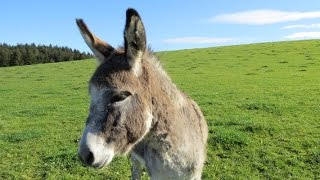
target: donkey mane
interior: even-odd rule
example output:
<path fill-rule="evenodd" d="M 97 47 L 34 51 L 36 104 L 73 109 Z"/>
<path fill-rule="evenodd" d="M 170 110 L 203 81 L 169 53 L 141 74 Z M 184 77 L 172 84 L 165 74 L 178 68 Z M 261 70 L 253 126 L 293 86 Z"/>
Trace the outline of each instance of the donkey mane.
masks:
<path fill-rule="evenodd" d="M 179 102 L 175 100 L 181 100 L 181 92 L 172 81 L 170 77 L 167 73 L 163 68 L 160 61 L 153 51 L 149 49 L 150 50 L 146 51 L 143 64 L 146 69 L 146 72 L 151 71 L 155 71 L 148 74 L 156 74 L 156 76 L 151 76 L 153 79 L 154 77 L 153 82 L 160 82 L 157 84 L 154 83 L 151 85 L 156 86 L 160 86 L 160 88 L 156 87 L 152 87 L 152 90 L 156 89 L 160 89 L 164 91 L 164 95 L 165 95 L 169 96 L 170 100 L 174 102 L 174 103 Z"/>
<path fill-rule="evenodd" d="M 199 122 L 196 122 L 198 126 L 202 127 L 203 125 L 198 125 L 201 123 L 200 121 L 203 117 L 201 111 L 190 97 L 178 89 L 166 72 L 163 68 L 157 56 L 152 51 L 148 50 L 145 54 L 142 59 L 142 67 L 144 68 L 143 75 L 141 75 L 142 81 L 146 83 L 146 89 L 152 97 L 153 111 L 153 117 L 152 128 L 158 128 L 158 131 L 162 132 L 164 128 L 166 133 L 169 128 L 176 128 L 171 132 L 184 133 L 184 129 L 176 129 L 177 123 L 191 123 L 189 122 L 184 122 L 176 121 L 174 117 L 175 113 L 189 114 L 190 109 L 194 109 L 198 118 L 199 118 Z M 204 143 L 206 143 L 207 135 L 205 130 L 200 129 L 204 139 L 205 139 Z M 184 125 L 178 124 L 178 128 Z"/>

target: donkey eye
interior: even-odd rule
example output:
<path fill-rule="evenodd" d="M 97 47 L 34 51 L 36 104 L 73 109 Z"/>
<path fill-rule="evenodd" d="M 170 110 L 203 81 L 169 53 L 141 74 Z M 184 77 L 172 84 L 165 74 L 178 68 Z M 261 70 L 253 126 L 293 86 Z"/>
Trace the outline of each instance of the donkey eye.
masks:
<path fill-rule="evenodd" d="M 110 103 L 114 103 L 117 102 L 122 101 L 128 97 L 128 96 L 133 95 L 128 91 L 123 91 L 121 92 L 120 92 L 116 94 L 113 95 L 110 101 Z"/>

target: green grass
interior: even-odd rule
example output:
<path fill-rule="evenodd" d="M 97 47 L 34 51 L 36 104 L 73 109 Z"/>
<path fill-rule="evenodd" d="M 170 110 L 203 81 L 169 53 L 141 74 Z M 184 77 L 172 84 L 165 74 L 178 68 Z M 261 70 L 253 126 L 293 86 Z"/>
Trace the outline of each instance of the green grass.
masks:
<path fill-rule="evenodd" d="M 313 41 L 303 41 L 259 44 L 165 52 L 158 53 L 165 68 L 179 88 L 188 93 L 201 107 L 207 120 L 209 127 L 208 154 L 202 179 L 320 179 L 320 41 Z M 0 68 L 0 179 L 130 179 L 130 163 L 127 157 L 121 157 L 114 159 L 111 165 L 101 170 L 83 167 L 77 158 L 77 147 L 88 111 L 89 99 L 87 91 L 87 83 L 96 66 L 94 60 L 80 61 L 19 67 Z"/>

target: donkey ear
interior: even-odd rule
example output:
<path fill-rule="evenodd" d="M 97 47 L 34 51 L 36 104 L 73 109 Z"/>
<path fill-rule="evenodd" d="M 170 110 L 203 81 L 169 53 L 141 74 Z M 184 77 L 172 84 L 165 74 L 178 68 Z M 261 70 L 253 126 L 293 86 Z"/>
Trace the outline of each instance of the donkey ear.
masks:
<path fill-rule="evenodd" d="M 105 42 L 101 40 L 93 34 L 92 34 L 87 26 L 82 19 L 76 19 L 76 22 L 83 37 L 86 43 L 90 48 L 95 55 L 97 57 L 100 64 L 111 55 L 114 50 L 114 48 Z"/>
<path fill-rule="evenodd" d="M 127 58 L 131 67 L 136 67 L 136 64 L 141 62 L 140 61 L 142 56 L 145 52 L 146 50 L 146 36 L 144 26 L 140 17 L 137 11 L 133 9 L 128 9 L 126 13 L 126 23 L 124 32 L 125 48 L 125 52 L 127 56 Z"/>

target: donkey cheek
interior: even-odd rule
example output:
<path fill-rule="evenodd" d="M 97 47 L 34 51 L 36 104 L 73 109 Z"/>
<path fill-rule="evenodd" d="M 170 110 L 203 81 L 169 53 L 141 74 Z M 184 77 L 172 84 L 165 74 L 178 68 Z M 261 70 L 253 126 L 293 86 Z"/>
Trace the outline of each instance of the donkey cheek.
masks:
<path fill-rule="evenodd" d="M 144 123 L 146 122 L 143 122 L 142 117 L 138 119 L 131 119 L 131 122 L 133 123 L 128 123 L 126 127 L 127 135 L 128 144 L 129 143 L 134 143 L 141 139 L 145 131 L 145 127 Z"/>
<path fill-rule="evenodd" d="M 136 142 L 139 138 L 137 134 L 134 134 L 134 132 L 127 131 L 127 139 L 128 143 L 132 144 Z"/>

